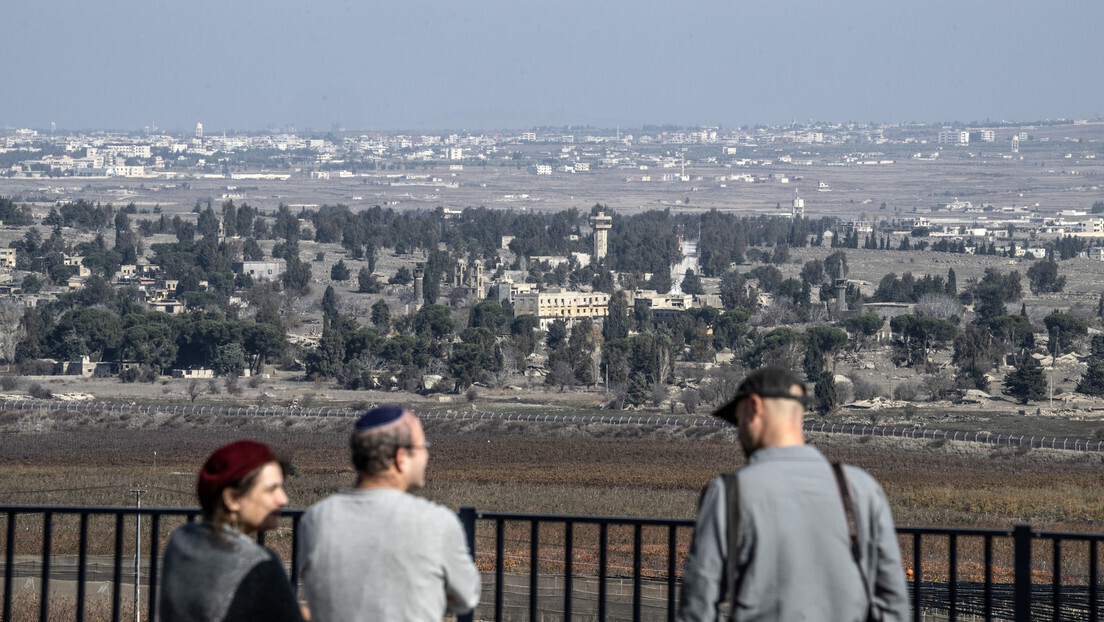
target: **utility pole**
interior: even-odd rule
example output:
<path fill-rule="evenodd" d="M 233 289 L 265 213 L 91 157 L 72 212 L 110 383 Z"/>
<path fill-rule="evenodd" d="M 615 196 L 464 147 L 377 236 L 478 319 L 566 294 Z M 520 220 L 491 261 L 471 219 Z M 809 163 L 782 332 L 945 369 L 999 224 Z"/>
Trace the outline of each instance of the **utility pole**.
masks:
<path fill-rule="evenodd" d="M 140 622 L 140 594 L 141 540 L 141 516 L 140 511 L 136 513 L 135 553 L 134 576 L 134 622 Z M 141 507 L 141 494 L 146 491 L 140 489 L 133 489 L 128 492 L 136 494 L 136 507 L 139 511 Z"/>
<path fill-rule="evenodd" d="M 1048 377 L 1049 406 L 1052 413 L 1054 409 L 1053 399 L 1054 393 L 1054 372 L 1057 362 L 1059 347 L 1060 326 L 1055 325 L 1055 342 L 1052 351 L 1052 359 Z"/>

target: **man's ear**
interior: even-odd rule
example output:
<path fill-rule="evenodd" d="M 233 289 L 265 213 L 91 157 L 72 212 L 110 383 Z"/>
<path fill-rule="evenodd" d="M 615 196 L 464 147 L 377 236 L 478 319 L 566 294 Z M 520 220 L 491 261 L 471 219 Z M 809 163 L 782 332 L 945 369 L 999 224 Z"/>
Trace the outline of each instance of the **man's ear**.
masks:
<path fill-rule="evenodd" d="M 749 395 L 749 402 L 750 418 L 758 417 L 760 414 L 764 412 L 765 407 L 765 403 L 762 397 L 756 394 Z"/>
<path fill-rule="evenodd" d="M 396 469 L 399 473 L 404 473 L 410 458 L 409 451 L 404 448 L 400 447 L 395 455 L 394 462 Z"/>

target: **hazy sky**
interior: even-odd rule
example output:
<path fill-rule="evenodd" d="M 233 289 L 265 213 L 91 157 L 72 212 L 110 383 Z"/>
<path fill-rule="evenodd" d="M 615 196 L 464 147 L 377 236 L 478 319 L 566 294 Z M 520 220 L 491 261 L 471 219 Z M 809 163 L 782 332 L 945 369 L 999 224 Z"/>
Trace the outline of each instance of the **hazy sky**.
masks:
<path fill-rule="evenodd" d="M 527 128 L 540 125 L 639 126 L 643 124 L 738 125 L 800 121 L 962 121 L 1094 118 L 1104 114 L 1104 72 L 1099 33 L 1104 20 L 1104 1 L 940 0 L 823 1 L 819 0 L 692 1 L 602 0 L 393 0 L 109 0 L 7 1 L 0 8 L 5 58 L 0 64 L 0 127 L 138 129 L 153 123 L 164 129 L 190 129 L 200 120 L 209 131 L 283 126 L 388 130 Z"/>

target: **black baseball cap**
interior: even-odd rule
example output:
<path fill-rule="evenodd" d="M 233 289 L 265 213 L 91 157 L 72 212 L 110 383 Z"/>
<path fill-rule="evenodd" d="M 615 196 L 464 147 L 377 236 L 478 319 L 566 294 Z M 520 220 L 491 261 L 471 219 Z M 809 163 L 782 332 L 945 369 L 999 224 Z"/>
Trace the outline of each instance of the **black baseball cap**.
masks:
<path fill-rule="evenodd" d="M 738 426 L 736 416 L 736 406 L 740 401 L 753 395 L 757 395 L 763 398 L 783 398 L 794 399 L 806 405 L 807 393 L 803 378 L 791 370 L 777 367 L 763 367 L 749 374 L 739 386 L 733 399 L 716 411 L 713 415 Z M 796 396 L 790 391 L 793 385 L 801 386 L 801 397 Z"/>

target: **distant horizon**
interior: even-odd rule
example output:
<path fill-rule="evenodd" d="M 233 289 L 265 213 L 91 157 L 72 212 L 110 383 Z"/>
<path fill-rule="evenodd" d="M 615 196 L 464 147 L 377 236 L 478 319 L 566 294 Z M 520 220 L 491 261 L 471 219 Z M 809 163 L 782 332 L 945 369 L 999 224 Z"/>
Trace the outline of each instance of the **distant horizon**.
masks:
<path fill-rule="evenodd" d="M 745 131 L 761 128 L 805 127 L 831 125 L 914 127 L 959 127 L 982 128 L 1073 124 L 1082 122 L 1092 124 L 1104 122 L 1104 117 L 1065 118 L 978 120 L 889 121 L 869 120 L 812 120 L 730 125 L 708 124 L 643 123 L 634 125 L 552 124 L 506 127 L 467 128 L 453 127 L 414 128 L 410 127 L 380 128 L 360 128 L 348 127 L 327 129 L 289 124 L 281 124 L 274 128 L 211 127 L 203 122 L 204 134 L 208 137 L 225 132 L 235 134 L 281 134 L 285 133 L 344 134 L 366 133 L 395 134 L 420 134 L 429 135 L 462 132 L 472 134 L 568 131 L 577 132 L 617 132 L 621 133 L 694 130 L 706 128 L 715 128 L 720 131 Z M 10 124 L 0 125 L 0 132 L 12 132 L 30 130 L 42 133 L 142 133 L 147 130 L 161 134 L 193 134 L 196 127 L 194 123 L 184 127 L 143 126 L 122 128 L 102 127 L 70 127 L 58 126 L 52 130 L 48 127 L 19 126 Z"/>

